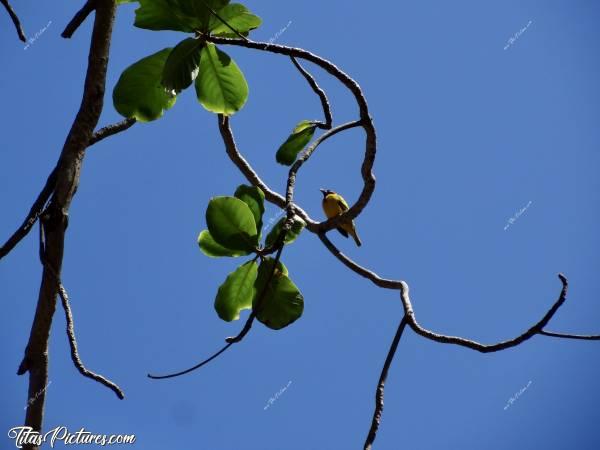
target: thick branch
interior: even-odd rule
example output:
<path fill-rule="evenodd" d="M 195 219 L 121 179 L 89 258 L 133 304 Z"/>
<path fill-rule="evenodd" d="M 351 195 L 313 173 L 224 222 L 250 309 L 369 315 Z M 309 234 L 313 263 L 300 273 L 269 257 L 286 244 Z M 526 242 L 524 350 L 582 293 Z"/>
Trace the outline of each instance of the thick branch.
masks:
<path fill-rule="evenodd" d="M 403 316 L 396 333 L 386 358 L 379 380 L 376 392 L 375 401 L 375 408 L 370 429 L 364 445 L 364 450 L 370 450 L 375 439 L 380 423 L 384 405 L 384 390 L 390 366 L 392 362 L 405 327 L 407 323 L 406 316 Z"/>
<path fill-rule="evenodd" d="M 61 271 L 68 211 L 79 182 L 80 171 L 85 151 L 102 111 L 111 34 L 116 6 L 114 0 L 97 0 L 95 17 L 83 94 L 81 105 L 66 139 L 57 166 L 56 182 L 53 197 L 47 209 L 46 234 L 46 259 L 59 277 Z M 41 432 L 45 402 L 44 390 L 48 379 L 48 342 L 52 320 L 56 305 L 57 285 L 54 277 L 46 267 L 43 272 L 38 303 L 24 360 L 19 369 L 20 374 L 29 371 L 29 398 L 37 397 L 37 401 L 27 406 L 25 425 Z"/>
<path fill-rule="evenodd" d="M 95 0 L 87 0 L 83 7 L 79 10 L 67 25 L 61 35 L 64 38 L 71 38 L 74 33 L 83 23 L 90 14 L 94 11 L 95 7 Z"/>
<path fill-rule="evenodd" d="M 325 118 L 325 122 L 318 122 L 317 124 L 320 128 L 327 129 L 331 129 L 333 121 L 330 105 L 325 92 L 320 87 L 317 83 L 312 75 L 299 63 L 295 57 L 291 56 L 291 59 L 294 65 L 307 81 L 312 89 L 317 95 L 320 99 Z"/>
<path fill-rule="evenodd" d="M 22 26 L 18 17 L 10 4 L 7 0 L 0 0 L 0 1 L 8 13 L 14 25 L 19 38 L 21 41 L 26 43 L 27 39 L 24 33 Z"/>

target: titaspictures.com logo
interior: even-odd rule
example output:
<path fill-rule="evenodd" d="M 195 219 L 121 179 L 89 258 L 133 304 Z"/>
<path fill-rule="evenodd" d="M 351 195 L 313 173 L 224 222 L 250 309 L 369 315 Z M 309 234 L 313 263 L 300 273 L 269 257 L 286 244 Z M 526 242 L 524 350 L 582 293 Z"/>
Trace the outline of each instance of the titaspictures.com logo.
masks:
<path fill-rule="evenodd" d="M 14 441 L 16 447 L 21 448 L 25 445 L 33 445 L 40 446 L 45 443 L 48 443 L 52 449 L 57 442 L 61 442 L 65 445 L 73 445 L 94 444 L 104 446 L 108 445 L 129 444 L 135 443 L 136 438 L 134 434 L 130 435 L 114 434 L 110 435 L 102 434 L 94 434 L 86 430 L 82 427 L 79 431 L 72 433 L 64 426 L 60 426 L 50 430 L 43 434 L 27 426 L 12 427 L 8 432 L 8 437 Z"/>

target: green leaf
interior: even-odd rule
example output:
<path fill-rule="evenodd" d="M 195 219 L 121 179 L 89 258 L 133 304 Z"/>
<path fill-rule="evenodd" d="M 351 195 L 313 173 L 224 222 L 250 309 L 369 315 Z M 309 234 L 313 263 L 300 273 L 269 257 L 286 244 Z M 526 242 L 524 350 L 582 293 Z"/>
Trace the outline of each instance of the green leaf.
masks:
<path fill-rule="evenodd" d="M 295 216 L 291 228 L 287 232 L 284 241 L 285 244 L 289 244 L 293 242 L 299 235 L 305 226 L 305 222 L 299 217 Z M 275 243 L 281 232 L 283 225 L 288 218 L 284 217 L 279 220 L 266 237 L 265 244 L 266 247 L 271 247 Z"/>
<path fill-rule="evenodd" d="M 220 15 L 221 10 L 229 3 L 229 0 L 170 0 L 181 12 L 186 17 L 193 18 L 194 24 L 195 24 L 194 29 L 206 33 L 208 32 L 211 20 L 215 16 L 209 11 L 211 9 Z"/>
<path fill-rule="evenodd" d="M 274 259 L 268 258 L 260 264 L 255 285 L 255 291 L 252 306 L 256 314 L 257 319 L 268 327 L 277 330 L 287 326 L 296 320 L 302 315 L 304 304 L 302 295 L 299 290 L 287 275 L 287 270 L 276 270 L 267 286 L 265 291 L 266 286 L 273 268 Z M 260 298 L 264 290 L 264 297 Z"/>
<path fill-rule="evenodd" d="M 238 198 L 248 205 L 253 214 L 258 232 L 262 231 L 262 217 L 265 211 L 264 202 L 265 196 L 262 190 L 257 187 L 244 185 L 240 185 L 235 191 L 234 196 Z"/>
<path fill-rule="evenodd" d="M 129 3 L 134 3 L 140 0 L 117 0 L 117 5 L 119 5 Z"/>
<path fill-rule="evenodd" d="M 210 257 L 234 257 L 243 256 L 248 254 L 251 252 L 245 251 L 232 250 L 223 246 L 216 242 L 208 230 L 203 230 L 198 237 L 198 243 L 201 250 L 204 254 Z"/>
<path fill-rule="evenodd" d="M 226 6 L 218 11 L 218 15 L 234 29 L 243 35 L 247 35 L 250 31 L 259 27 L 262 22 L 261 18 L 251 13 L 244 5 L 235 3 Z M 220 20 L 213 15 L 211 15 L 208 29 L 211 35 L 236 38 L 239 36 L 235 33 Z"/>
<path fill-rule="evenodd" d="M 150 121 L 160 118 L 165 110 L 169 109 L 175 104 L 176 96 L 171 92 L 166 91 L 160 82 L 164 65 L 172 48 L 166 48 L 154 54 L 140 60 L 127 68 L 121 75 L 113 91 L 113 103 L 116 110 L 126 118 L 135 118 L 140 121 Z"/>
<path fill-rule="evenodd" d="M 293 164 L 298 154 L 311 140 L 314 134 L 316 127 L 312 122 L 306 120 L 299 123 L 295 128 L 292 133 L 282 145 L 281 145 L 276 154 L 276 159 L 278 163 L 289 166 Z"/>
<path fill-rule="evenodd" d="M 216 48 L 214 44 L 208 42 L 201 52 L 199 72 L 195 84 L 197 97 L 200 103 L 209 111 L 226 115 L 232 115 L 243 107 L 248 97 L 248 86 L 244 76 L 234 61 L 226 54 Z"/>
<path fill-rule="evenodd" d="M 216 197 L 210 200 L 206 213 L 206 219 L 209 231 L 212 236 L 217 243 L 229 249 L 249 252 L 256 248 L 258 244 L 258 236 L 255 221 L 252 212 L 246 203 L 234 197 Z"/>
<path fill-rule="evenodd" d="M 155 30 L 164 30 L 181 31 L 191 33 L 201 23 L 192 17 L 188 17 L 181 9 L 175 0 L 139 0 L 140 6 L 135 12 L 135 19 L 134 26 L 144 29 Z"/>
<path fill-rule="evenodd" d="M 161 84 L 168 90 L 173 90 L 178 92 L 190 86 L 198 74 L 199 68 L 201 49 L 204 43 L 199 40 L 192 38 L 188 38 L 183 40 L 173 48 L 167 59 L 163 69 Z"/>
<path fill-rule="evenodd" d="M 240 315 L 240 311 L 251 308 L 255 289 L 254 285 L 257 277 L 258 269 L 258 265 L 253 261 L 248 261 L 237 268 L 234 272 L 230 273 L 223 284 L 219 287 L 215 301 L 215 309 L 220 318 L 226 321 L 238 320 Z"/>

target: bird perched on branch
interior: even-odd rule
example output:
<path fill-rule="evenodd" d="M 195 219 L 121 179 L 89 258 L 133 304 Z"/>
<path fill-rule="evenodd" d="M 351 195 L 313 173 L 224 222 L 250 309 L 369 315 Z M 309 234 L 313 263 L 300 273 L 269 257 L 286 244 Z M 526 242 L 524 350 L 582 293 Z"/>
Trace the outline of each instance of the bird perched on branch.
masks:
<path fill-rule="evenodd" d="M 338 216 L 349 209 L 349 206 L 342 196 L 333 191 L 324 189 L 319 189 L 323 194 L 323 198 L 322 205 L 324 212 L 328 219 Z M 352 236 L 358 247 L 362 245 L 361 241 L 356 232 L 354 221 L 350 221 L 348 222 L 343 222 L 337 229 L 344 237 Z"/>

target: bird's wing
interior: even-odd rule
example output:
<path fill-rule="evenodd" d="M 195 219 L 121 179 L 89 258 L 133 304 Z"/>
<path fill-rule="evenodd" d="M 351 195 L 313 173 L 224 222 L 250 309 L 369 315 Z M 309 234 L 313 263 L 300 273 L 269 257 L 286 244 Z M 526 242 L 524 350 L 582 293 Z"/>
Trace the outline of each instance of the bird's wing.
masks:
<path fill-rule="evenodd" d="M 347 203 L 344 199 L 344 198 L 339 195 L 337 195 L 336 198 L 338 204 L 342 211 L 346 211 L 350 208 L 349 207 Z"/>

